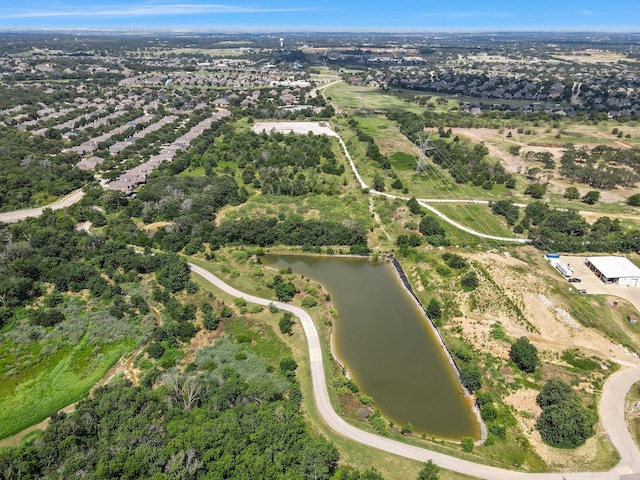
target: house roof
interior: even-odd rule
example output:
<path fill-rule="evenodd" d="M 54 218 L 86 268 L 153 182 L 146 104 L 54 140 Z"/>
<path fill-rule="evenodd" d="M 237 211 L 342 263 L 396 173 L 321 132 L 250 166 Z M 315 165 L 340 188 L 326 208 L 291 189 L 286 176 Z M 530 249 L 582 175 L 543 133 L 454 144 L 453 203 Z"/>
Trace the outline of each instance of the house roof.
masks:
<path fill-rule="evenodd" d="M 608 256 L 602 256 L 600 257 L 588 257 L 587 260 L 607 278 L 611 279 L 616 278 L 640 277 L 640 269 L 628 259 L 624 257 Z"/>

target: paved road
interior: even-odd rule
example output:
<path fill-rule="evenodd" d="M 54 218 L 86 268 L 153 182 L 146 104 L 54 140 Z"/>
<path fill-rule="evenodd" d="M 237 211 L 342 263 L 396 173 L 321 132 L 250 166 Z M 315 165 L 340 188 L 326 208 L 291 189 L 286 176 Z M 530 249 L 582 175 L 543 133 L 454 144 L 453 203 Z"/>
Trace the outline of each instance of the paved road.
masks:
<path fill-rule="evenodd" d="M 46 206 L 9 212 L 4 213 L 0 213 L 0 222 L 11 223 L 23 220 L 30 217 L 36 217 L 41 215 L 45 209 L 50 208 L 48 209 L 57 210 L 70 206 L 80 201 L 84 195 L 84 193 L 81 189 L 75 191 L 58 201 Z"/>
<path fill-rule="evenodd" d="M 600 409 L 600 415 L 613 444 L 620 451 L 621 463 L 609 472 L 549 473 L 542 474 L 517 472 L 483 465 L 413 446 L 363 431 L 345 422 L 332 408 L 327 388 L 318 333 L 312 320 L 306 311 L 299 307 L 246 294 L 230 286 L 208 271 L 193 264 L 189 264 L 192 271 L 230 295 L 243 298 L 249 302 L 267 306 L 274 303 L 279 309 L 291 312 L 300 319 L 308 344 L 314 399 L 319 412 L 324 421 L 336 432 L 350 439 L 390 453 L 424 462 L 430 459 L 443 468 L 490 480 L 589 480 L 618 480 L 624 475 L 632 473 L 640 473 L 640 453 L 629 433 L 624 416 L 624 405 L 626 393 L 635 382 L 640 381 L 640 368 L 629 368 L 620 371 L 611 376 L 605 384 Z"/>

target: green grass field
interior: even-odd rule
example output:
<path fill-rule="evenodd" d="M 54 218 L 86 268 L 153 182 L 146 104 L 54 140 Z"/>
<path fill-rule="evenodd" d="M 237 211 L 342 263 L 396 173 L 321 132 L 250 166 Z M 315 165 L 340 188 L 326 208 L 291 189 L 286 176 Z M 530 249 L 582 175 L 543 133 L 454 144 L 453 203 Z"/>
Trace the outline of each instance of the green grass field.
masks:
<path fill-rule="evenodd" d="M 506 223 L 503 217 L 495 215 L 492 213 L 488 205 L 470 204 L 457 204 L 435 203 L 431 205 L 449 218 L 461 224 L 478 232 L 491 235 L 509 237 L 518 237 Z"/>
<path fill-rule="evenodd" d="M 425 109 L 418 105 L 407 102 L 398 97 L 382 91 L 378 88 L 372 87 L 361 87 L 349 85 L 343 82 L 338 84 L 332 85 L 326 88 L 325 92 L 325 96 L 331 98 L 331 102 L 337 109 L 357 110 L 388 111 L 392 110 L 401 111 L 411 111 L 415 113 L 421 113 Z"/>
<path fill-rule="evenodd" d="M 86 396 L 91 387 L 98 382 L 121 356 L 136 346 L 134 341 L 126 340 L 107 347 L 96 353 L 92 348 L 87 348 L 89 340 L 85 339 L 70 351 L 62 350 L 56 355 L 45 359 L 28 373 L 29 379 L 20 382 L 12 393 L 5 392 L 0 398 L 0 439 L 14 434 L 45 419 L 54 413 Z M 78 364 L 84 364 L 97 355 L 101 358 L 88 372 L 78 368 Z"/>

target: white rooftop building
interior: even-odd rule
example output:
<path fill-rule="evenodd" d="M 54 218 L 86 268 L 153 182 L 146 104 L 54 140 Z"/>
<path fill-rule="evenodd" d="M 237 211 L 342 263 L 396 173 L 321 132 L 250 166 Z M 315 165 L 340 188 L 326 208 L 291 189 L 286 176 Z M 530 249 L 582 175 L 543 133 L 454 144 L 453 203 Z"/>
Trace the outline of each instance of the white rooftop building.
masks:
<path fill-rule="evenodd" d="M 587 257 L 585 264 L 605 283 L 615 283 L 621 286 L 640 286 L 640 269 L 628 259 L 624 257 L 608 256 L 602 256 L 600 257 Z"/>

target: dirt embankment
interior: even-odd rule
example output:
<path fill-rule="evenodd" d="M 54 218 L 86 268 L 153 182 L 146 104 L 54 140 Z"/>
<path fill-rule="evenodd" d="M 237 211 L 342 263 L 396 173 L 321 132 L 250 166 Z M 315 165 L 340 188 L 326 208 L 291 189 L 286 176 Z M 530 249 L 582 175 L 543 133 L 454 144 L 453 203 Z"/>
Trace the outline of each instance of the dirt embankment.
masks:
<path fill-rule="evenodd" d="M 464 338 L 481 352 L 503 359 L 505 364 L 509 357 L 510 343 L 495 338 L 493 332 L 496 322 L 500 324 L 508 337 L 514 339 L 526 335 L 536 347 L 545 363 L 541 373 L 544 378 L 561 375 L 563 362 L 560 357 L 565 350 L 578 349 L 584 356 L 601 358 L 605 369 L 595 374 L 602 377 L 608 373 L 605 363 L 640 364 L 638 358 L 620 345 L 614 343 L 599 332 L 584 327 L 567 313 L 568 307 L 552 293 L 551 286 L 557 282 L 542 264 L 533 266 L 526 262 L 502 253 L 481 253 L 467 257 L 479 263 L 491 277 L 493 283 L 483 280 L 476 292 L 463 294 L 458 300 L 464 315 L 450 320 L 451 328 L 462 328 Z M 595 458 L 599 444 L 607 438 L 603 428 L 598 424 L 596 434 L 583 446 L 573 451 L 569 457 L 565 451 L 550 447 L 543 443 L 535 427 L 535 422 L 541 411 L 536 403 L 537 390 L 517 386 L 514 373 L 508 367 L 504 367 L 501 372 L 507 385 L 513 384 L 512 393 L 502 400 L 512 407 L 522 430 L 535 449 L 552 469 L 583 468 Z M 515 310 L 506 306 L 505 295 L 521 310 L 526 322 L 516 314 Z M 475 295 L 477 306 L 471 310 L 471 295 Z M 540 252 L 532 251 L 529 258 L 541 257 Z M 591 385 L 585 384 L 584 388 L 589 390 Z"/>

